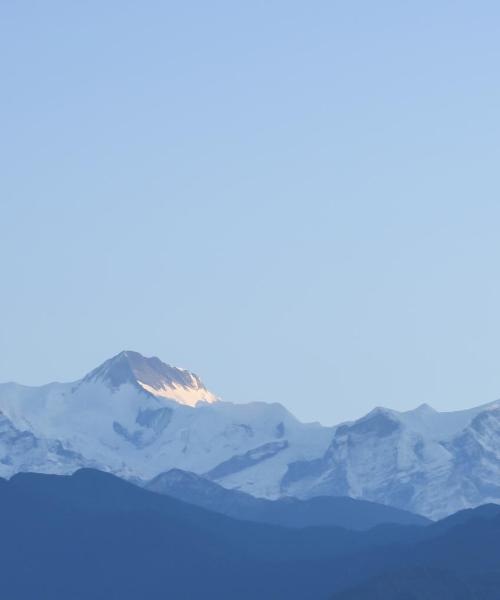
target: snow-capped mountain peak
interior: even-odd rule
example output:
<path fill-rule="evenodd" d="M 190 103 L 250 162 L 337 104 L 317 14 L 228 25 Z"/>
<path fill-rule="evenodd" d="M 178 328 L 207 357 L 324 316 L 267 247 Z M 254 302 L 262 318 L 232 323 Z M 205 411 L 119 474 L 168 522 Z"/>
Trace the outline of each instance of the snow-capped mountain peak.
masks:
<path fill-rule="evenodd" d="M 379 406 L 360 419 L 333 427 L 300 423 L 281 404 L 256 402 L 238 405 L 219 401 L 192 372 L 167 365 L 157 358 L 147 358 L 135 352 L 125 351 L 106 361 L 79 381 L 30 387 L 12 383 L 0 384 L 0 477 L 8 477 L 20 471 L 70 473 L 80 467 L 90 467 L 112 472 L 126 478 L 143 481 L 175 468 L 196 473 L 225 487 L 272 499 L 288 494 L 302 498 L 326 495 L 341 495 L 383 503 L 438 518 L 464 508 L 490 502 L 500 502 L 500 401 L 453 412 L 440 412 L 425 404 L 403 412 Z"/>
<path fill-rule="evenodd" d="M 130 384 L 143 390 L 156 397 L 172 400 L 182 404 L 194 407 L 200 402 L 214 403 L 219 399 L 206 388 L 198 376 L 187 370 L 174 367 L 162 362 L 158 357 L 145 357 L 138 352 L 130 351 L 124 351 L 105 362 L 85 376 L 81 383 L 99 382 L 104 383 L 113 391 L 125 384 Z"/>
<path fill-rule="evenodd" d="M 322 458 L 290 465 L 282 483 L 282 489 L 286 494 L 307 497 L 321 495 L 344 495 L 393 505 L 434 518 L 440 518 L 458 510 L 484 503 L 500 501 L 499 475 L 500 471 L 500 403 L 496 401 L 488 404 L 468 409 L 450 412 L 440 412 L 425 404 L 405 412 L 378 407 L 360 419 L 338 426 L 329 447 Z"/>
<path fill-rule="evenodd" d="M 224 479 L 224 484 L 235 487 L 245 484 L 248 490 L 261 495 L 278 496 L 282 477 L 291 461 L 312 459 L 326 451 L 333 431 L 318 424 L 301 424 L 280 405 L 263 403 L 233 404 L 226 402 L 216 402 L 217 398 L 207 390 L 199 378 L 191 372 L 166 365 L 157 358 L 147 358 L 135 352 L 125 351 L 106 361 L 79 381 L 67 383 L 54 383 L 39 387 L 29 387 L 16 384 L 0 384 L 0 478 L 21 471 L 37 471 L 53 473 L 69 473 L 80 467 L 92 467 L 137 480 L 151 479 L 159 473 L 175 468 Z"/>

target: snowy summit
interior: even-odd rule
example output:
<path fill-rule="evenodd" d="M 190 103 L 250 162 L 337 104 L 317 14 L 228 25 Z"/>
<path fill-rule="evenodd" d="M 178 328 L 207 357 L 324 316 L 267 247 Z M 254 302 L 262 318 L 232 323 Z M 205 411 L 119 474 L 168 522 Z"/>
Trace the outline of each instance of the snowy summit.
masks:
<path fill-rule="evenodd" d="M 87 382 L 98 381 L 104 382 L 113 390 L 127 383 L 141 388 L 156 397 L 173 400 L 177 403 L 193 407 L 200 402 L 214 403 L 219 399 L 208 391 L 198 376 L 187 370 L 174 367 L 164 363 L 157 357 L 146 358 L 136 351 L 124 351 L 105 362 L 87 375 L 83 381 Z"/>
<path fill-rule="evenodd" d="M 490 502 L 500 502 L 500 401 L 461 411 L 441 413 L 424 404 L 411 411 L 401 412 L 379 407 L 360 419 L 333 427 L 298 422 L 281 404 L 258 402 L 239 404 L 219 401 L 192 372 L 165 364 L 157 358 L 147 358 L 136 352 L 124 351 L 105 362 L 78 381 L 29 387 L 13 383 L 0 384 L 0 477 L 8 477 L 20 471 L 51 473 L 71 473 L 81 467 L 92 467 L 130 479 L 145 481 L 171 469 L 180 469 L 201 475 L 225 487 L 272 499 L 288 495 L 306 499 L 317 496 L 348 496 L 390 505 L 438 519 L 458 510 Z"/>

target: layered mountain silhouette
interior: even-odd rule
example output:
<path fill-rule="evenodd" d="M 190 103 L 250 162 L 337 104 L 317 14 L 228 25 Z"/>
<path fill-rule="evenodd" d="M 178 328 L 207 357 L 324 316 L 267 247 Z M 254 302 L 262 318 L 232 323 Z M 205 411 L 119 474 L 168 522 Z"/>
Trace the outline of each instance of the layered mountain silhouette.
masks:
<path fill-rule="evenodd" d="M 496 600 L 500 586 L 500 546 L 497 541 L 500 530 L 500 505 L 486 505 L 473 510 L 462 511 L 429 527 L 421 538 L 408 545 L 392 547 L 385 554 L 383 568 L 378 568 L 379 572 L 368 577 L 360 577 L 362 583 L 350 585 L 345 589 L 331 596 L 332 600 Z M 369 553 L 368 561 L 374 559 Z"/>
<path fill-rule="evenodd" d="M 364 598 L 365 589 L 387 590 L 388 595 L 375 597 L 435 600 L 442 598 L 443 584 L 466 582 L 459 598 L 489 600 L 495 597 L 487 591 L 498 580 L 500 517 L 498 506 L 472 511 L 440 523 L 423 526 L 384 525 L 362 532 L 333 527 L 317 527 L 294 529 L 237 520 L 135 486 L 108 474 L 86 469 L 69 476 L 18 474 L 8 481 L 0 480 L 0 565 L 3 597 L 13 600 L 88 600 L 154 598 L 188 599 L 202 597 L 219 599 L 302 600 L 306 598 Z M 400 578 L 407 587 L 411 574 L 430 573 L 413 595 L 402 596 L 392 591 Z"/>
<path fill-rule="evenodd" d="M 334 526 L 357 530 L 366 530 L 381 524 L 391 523 L 405 525 L 424 525 L 430 523 L 426 518 L 393 507 L 345 497 L 315 497 L 304 501 L 291 497 L 279 499 L 274 501 L 255 497 L 237 490 L 229 490 L 206 478 L 177 469 L 173 469 L 158 476 L 146 484 L 145 488 L 234 518 L 290 527 L 325 526 Z"/>

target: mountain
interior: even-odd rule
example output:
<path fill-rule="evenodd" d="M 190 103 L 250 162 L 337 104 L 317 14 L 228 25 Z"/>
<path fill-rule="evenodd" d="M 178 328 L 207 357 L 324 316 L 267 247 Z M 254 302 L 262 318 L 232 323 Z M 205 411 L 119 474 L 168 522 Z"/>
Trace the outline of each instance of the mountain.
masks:
<path fill-rule="evenodd" d="M 146 484 L 145 488 L 234 518 L 290 527 L 325 526 L 334 526 L 357 530 L 365 530 L 386 523 L 406 525 L 424 525 L 430 522 L 425 518 L 411 513 L 383 505 L 345 497 L 317 497 L 305 500 L 288 497 L 272 501 L 255 497 L 240 491 L 227 489 L 203 477 L 177 469 L 173 469 L 159 475 Z"/>
<path fill-rule="evenodd" d="M 171 468 L 179 468 L 202 474 L 207 473 L 214 479 L 228 479 L 244 472 L 246 491 L 271 497 L 280 495 L 280 480 L 291 461 L 312 459 L 324 451 L 330 442 L 332 429 L 316 424 L 301 424 L 282 405 L 265 403 L 233 404 L 218 400 L 193 373 L 163 364 L 158 358 L 146 358 L 137 353 L 126 351 L 105 362 L 78 381 L 71 383 L 54 383 L 39 387 L 28 387 L 13 383 L 0 385 L 0 476 L 8 477 L 20 471 L 68 474 L 81 467 L 89 467 L 112 472 L 125 478 L 146 481 Z"/>
<path fill-rule="evenodd" d="M 67 600 L 134 600 L 138 598 L 174 598 L 178 600 L 205 598 L 255 600 L 300 600 L 333 596 L 337 600 L 385 599 L 440 600 L 444 598 L 466 600 L 495 600 L 498 596 L 500 549 L 500 509 L 468 511 L 441 527 L 439 523 L 426 526 L 383 525 L 361 532 L 332 527 L 294 529 L 237 520 L 138 487 L 109 474 L 83 468 L 71 476 L 44 475 L 24 473 L 13 476 L 9 481 L 0 480 L 0 569 L 2 576 L 2 595 L 11 600 Z M 398 590 L 409 591 L 403 596 Z"/>
<path fill-rule="evenodd" d="M 497 600 L 500 587 L 500 574 L 495 571 L 485 573 L 459 574 L 455 571 L 432 568 L 415 567 L 389 572 L 375 577 L 360 585 L 335 594 L 329 600 Z"/>
<path fill-rule="evenodd" d="M 157 358 L 148 358 L 127 350 L 108 360 L 78 381 L 71 383 L 53 383 L 39 387 L 28 387 L 13 383 L 0 385 L 0 477 L 9 477 L 20 471 L 68 474 L 84 466 L 111 472 L 136 482 L 146 482 L 171 469 L 193 472 L 230 489 L 269 499 L 292 496 L 305 499 L 321 496 L 345 496 L 391 506 L 437 519 L 462 509 L 500 500 L 500 401 L 463 411 L 440 413 L 425 405 L 404 413 L 379 407 L 358 420 L 333 427 L 324 427 L 317 423 L 301 423 L 280 404 L 259 402 L 240 404 L 220 401 L 193 373 L 164 364 Z"/>
<path fill-rule="evenodd" d="M 344 495 L 387 504 L 437 519 L 462 509 L 490 502 L 500 502 L 500 401 L 467 410 L 441 414 L 425 404 L 409 412 L 400 412 L 379 407 L 359 420 L 336 427 L 331 443 L 323 456 L 309 461 L 300 461 L 290 464 L 282 482 L 282 492 L 304 498 L 320 495 Z"/>
<path fill-rule="evenodd" d="M 208 391 L 197 375 L 186 370 L 173 367 L 162 362 L 156 357 L 146 358 L 137 352 L 125 351 L 107 361 L 84 377 L 83 383 L 101 382 L 106 383 L 111 390 L 117 390 L 125 384 L 131 385 L 139 391 L 144 390 L 156 398 L 163 398 L 176 401 L 177 403 L 193 407 L 200 402 L 212 403 L 217 401 L 217 397 Z"/>
<path fill-rule="evenodd" d="M 500 534 L 500 506 L 494 505 L 460 512 L 427 528 L 422 535 L 412 533 L 413 541 L 408 544 L 393 546 L 384 550 L 383 567 L 380 563 L 375 573 L 360 575 L 358 584 L 348 585 L 331 596 L 332 600 L 497 600 L 500 587 L 500 546 L 497 539 Z M 374 560 L 370 551 L 366 561 Z"/>
<path fill-rule="evenodd" d="M 69 476 L 18 474 L 0 485 L 0 569 L 2 576 L 2 596 L 11 600 L 88 600 L 135 600 L 139 598 L 173 598 L 180 600 L 200 597 L 226 599 L 298 600 L 308 597 L 325 597 L 331 587 L 331 572 L 324 567 L 347 553 L 379 548 L 389 540 L 400 541 L 411 531 L 422 528 L 402 527 L 360 533 L 337 528 L 290 529 L 236 520 L 140 488 L 108 474 L 86 469 Z"/>

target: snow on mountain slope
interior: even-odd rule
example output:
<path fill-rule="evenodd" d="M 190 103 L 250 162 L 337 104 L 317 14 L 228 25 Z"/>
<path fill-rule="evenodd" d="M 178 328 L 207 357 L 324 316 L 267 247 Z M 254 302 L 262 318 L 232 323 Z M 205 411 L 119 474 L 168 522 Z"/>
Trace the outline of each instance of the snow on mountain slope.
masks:
<path fill-rule="evenodd" d="M 54 473 L 69 473 L 82 466 L 93 466 L 128 478 L 150 479 L 159 473 L 175 467 L 199 473 L 212 473 L 214 477 L 233 475 L 251 465 L 268 463 L 272 466 L 268 474 L 256 480 L 249 479 L 246 487 L 261 495 L 279 495 L 280 481 L 290 461 L 310 459 L 325 451 L 331 438 L 331 430 L 316 424 L 301 424 L 279 404 L 254 403 L 238 405 L 219 401 L 202 383 L 196 375 L 164 364 L 156 358 L 145 358 L 135 352 L 122 352 L 93 371 L 79 381 L 67 384 L 55 383 L 40 387 L 27 387 L 12 383 L 0 385 L 0 409 L 10 430 L 33 437 L 36 451 L 25 452 L 24 446 L 9 443 L 14 434 L 0 431 L 0 476 L 8 476 L 20 470 L 27 470 Z M 59 444 L 61 458 L 54 457 L 53 440 Z"/>
<path fill-rule="evenodd" d="M 156 357 L 146 358 L 137 352 L 125 351 L 108 360 L 84 378 L 84 382 L 107 382 L 113 391 L 126 383 L 136 386 L 138 385 L 154 396 L 174 400 L 178 403 L 194 407 L 200 402 L 214 403 L 219 399 L 207 390 L 199 378 L 194 374 L 186 370 L 173 367 L 162 362 Z"/>
<path fill-rule="evenodd" d="M 461 509 L 489 502 L 500 502 L 500 401 L 464 411 L 440 413 L 425 405 L 404 413 L 378 407 L 360 420 L 337 426 L 332 442 L 323 456 L 312 461 L 300 461 L 290 464 L 282 483 L 282 492 L 303 497 L 322 495 L 344 495 L 388 504 L 425 515 L 431 518 L 439 518 Z"/>
<path fill-rule="evenodd" d="M 81 464 L 90 467 L 95 466 L 92 461 L 87 460 L 84 456 L 66 450 L 58 440 L 38 438 L 29 431 L 17 429 L 14 425 L 4 414 L 0 412 L 0 477 L 7 477 L 17 472 L 24 471 L 61 472 L 74 471 L 74 464 Z"/>
<path fill-rule="evenodd" d="M 160 473 L 176 468 L 202 475 L 226 487 L 272 499 L 288 494 L 304 498 L 322 495 L 349 496 L 386 504 L 435 518 L 466 508 L 489 502 L 500 502 L 500 401 L 464 411 L 440 413 L 425 404 L 407 413 L 378 407 L 361 419 L 332 428 L 300 423 L 279 403 L 234 404 L 218 400 L 193 373 L 164 364 L 158 358 L 146 358 L 135 352 L 122 352 L 76 382 L 30 387 L 12 383 L 0 385 L 0 477 L 8 477 L 19 471 L 70 473 L 83 466 L 90 466 L 135 480 L 149 480 Z"/>

